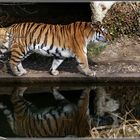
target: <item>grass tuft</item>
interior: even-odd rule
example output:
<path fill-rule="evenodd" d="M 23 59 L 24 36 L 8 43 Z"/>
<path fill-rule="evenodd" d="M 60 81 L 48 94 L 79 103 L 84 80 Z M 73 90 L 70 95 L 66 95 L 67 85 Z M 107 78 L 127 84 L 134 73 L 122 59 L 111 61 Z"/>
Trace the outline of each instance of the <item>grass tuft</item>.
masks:
<path fill-rule="evenodd" d="M 115 127 L 109 126 L 111 125 L 105 126 L 93 127 L 90 132 L 90 133 L 93 139 L 94 138 L 121 138 L 125 137 L 134 138 L 140 137 L 140 120 L 137 120 L 131 113 L 132 109 L 131 111 L 126 113 L 123 117 L 117 116 L 121 121 L 121 123 L 117 126 L 113 126 Z"/>

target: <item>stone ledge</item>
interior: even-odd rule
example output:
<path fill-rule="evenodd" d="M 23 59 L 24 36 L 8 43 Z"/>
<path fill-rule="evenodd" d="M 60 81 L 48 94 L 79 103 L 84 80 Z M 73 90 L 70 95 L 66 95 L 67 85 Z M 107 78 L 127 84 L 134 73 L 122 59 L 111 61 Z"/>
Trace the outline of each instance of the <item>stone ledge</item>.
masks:
<path fill-rule="evenodd" d="M 131 86 L 129 85 L 139 86 L 140 84 L 140 73 L 129 73 L 123 74 L 125 73 L 120 73 L 104 74 L 102 73 L 98 74 L 98 72 L 96 77 L 91 77 L 85 76 L 79 73 L 62 72 L 57 76 L 53 76 L 46 72 L 42 72 L 44 73 L 36 73 L 32 74 L 28 73 L 27 75 L 19 77 L 10 75 L 11 74 L 4 74 L 0 75 L 0 95 L 8 95 L 12 94 L 13 87 L 24 86 L 28 87 L 27 94 L 42 93 L 51 92 L 49 91 L 53 88 L 51 87 L 59 86 L 59 90 L 63 90 L 67 91 L 74 90 L 79 90 L 83 89 L 88 86 L 94 89 L 97 86 L 120 86 L 118 85 L 125 86 Z"/>
<path fill-rule="evenodd" d="M 19 77 L 10 75 L 11 74 L 4 74 L 0 75 L 0 86 L 7 85 L 7 86 L 11 86 L 23 84 L 27 84 L 28 86 L 32 85 L 45 84 L 65 84 L 63 85 L 68 84 L 75 86 L 80 85 L 90 85 L 98 83 L 125 83 L 123 82 L 130 83 L 139 83 L 140 81 L 140 73 L 125 73 L 127 74 L 121 73 L 107 73 L 105 74 L 101 73 L 99 74 L 97 73 L 96 77 L 91 77 L 85 76 L 79 73 L 73 73 L 65 72 L 61 73 L 57 76 L 53 76 L 47 73 L 48 72 L 44 72 L 42 73 L 28 74 L 24 76 Z"/>

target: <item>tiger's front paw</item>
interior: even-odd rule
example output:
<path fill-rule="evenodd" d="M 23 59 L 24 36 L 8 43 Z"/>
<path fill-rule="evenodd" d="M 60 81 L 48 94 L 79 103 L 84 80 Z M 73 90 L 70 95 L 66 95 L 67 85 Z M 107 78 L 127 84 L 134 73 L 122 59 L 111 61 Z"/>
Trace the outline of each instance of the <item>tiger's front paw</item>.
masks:
<path fill-rule="evenodd" d="M 14 75 L 17 76 L 22 76 L 26 74 L 28 72 L 22 71 L 17 71 L 19 72 L 14 72 Z"/>
<path fill-rule="evenodd" d="M 88 76 L 91 76 L 96 77 L 96 72 L 89 69 L 89 70 L 84 73 Z"/>
<path fill-rule="evenodd" d="M 55 76 L 59 74 L 59 71 L 57 70 L 51 70 L 50 73 Z"/>
<path fill-rule="evenodd" d="M 79 71 L 88 76 L 92 76 L 95 77 L 96 76 L 96 72 L 91 70 L 87 67 L 83 69 L 83 68 L 79 66 L 77 67 Z"/>
<path fill-rule="evenodd" d="M 22 75 L 28 74 L 26 73 L 28 72 L 24 69 L 21 69 L 23 70 L 19 72 L 23 74 Z"/>

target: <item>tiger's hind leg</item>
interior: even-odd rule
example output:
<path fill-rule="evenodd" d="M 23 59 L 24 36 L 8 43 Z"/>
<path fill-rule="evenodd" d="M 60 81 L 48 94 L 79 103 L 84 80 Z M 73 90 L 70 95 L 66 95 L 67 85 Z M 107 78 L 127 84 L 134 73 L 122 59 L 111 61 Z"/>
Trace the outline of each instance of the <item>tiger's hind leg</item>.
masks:
<path fill-rule="evenodd" d="M 27 73 L 27 71 L 23 68 L 21 63 L 20 63 L 16 65 L 15 65 L 11 63 L 10 62 L 10 66 L 12 73 L 13 71 L 13 74 L 17 76 L 21 76 Z"/>
<path fill-rule="evenodd" d="M 78 55 L 77 54 L 76 59 L 78 63 L 79 64 L 77 68 L 78 68 L 78 70 L 86 75 L 91 76 L 95 76 L 96 74 L 96 72 L 89 69 L 88 60 L 87 59 L 87 55 L 84 53 L 80 53 L 80 55 Z"/>
<path fill-rule="evenodd" d="M 59 73 L 59 71 L 57 69 L 64 60 L 65 59 L 58 59 L 60 58 L 57 59 L 55 58 L 52 63 L 52 65 L 50 69 L 50 73 L 53 75 L 58 75 Z"/>

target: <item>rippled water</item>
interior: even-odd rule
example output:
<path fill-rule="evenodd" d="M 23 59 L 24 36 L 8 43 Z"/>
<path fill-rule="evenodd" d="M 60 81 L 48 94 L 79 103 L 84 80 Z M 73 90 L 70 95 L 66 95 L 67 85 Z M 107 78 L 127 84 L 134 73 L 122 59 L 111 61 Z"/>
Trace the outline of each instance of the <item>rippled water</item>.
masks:
<path fill-rule="evenodd" d="M 115 85 L 108 86 L 68 87 L 59 86 L 53 87 L 49 87 L 45 86 L 41 87 L 0 87 L 0 136 L 7 137 L 52 137 L 79 136 L 90 136 L 89 129 L 95 127 L 111 125 L 112 127 L 117 126 L 123 121 L 124 115 L 126 118 L 126 113 L 128 113 L 127 118 L 134 119 L 140 119 L 140 86 L 131 86 L 123 85 L 125 86 Z"/>

